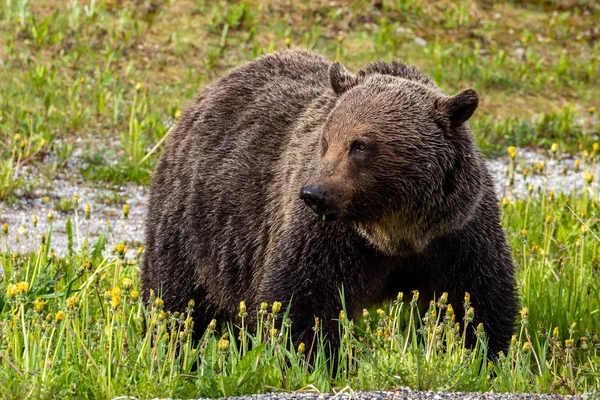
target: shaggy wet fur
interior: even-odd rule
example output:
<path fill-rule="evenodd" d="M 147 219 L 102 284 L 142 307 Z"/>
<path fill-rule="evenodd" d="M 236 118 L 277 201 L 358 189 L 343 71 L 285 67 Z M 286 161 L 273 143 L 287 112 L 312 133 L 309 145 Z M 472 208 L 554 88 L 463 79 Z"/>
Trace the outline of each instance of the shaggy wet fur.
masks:
<path fill-rule="evenodd" d="M 315 54 L 295 51 L 269 54 L 232 71 L 200 94 L 184 113 L 171 135 L 152 182 L 146 228 L 147 232 L 142 278 L 146 296 L 149 288 L 161 294 L 167 309 L 183 311 L 190 299 L 196 300 L 195 329 L 200 334 L 213 317 L 237 320 L 239 301 L 244 300 L 252 317 L 261 301 L 292 303 L 290 316 L 296 341 L 310 342 L 315 315 L 321 318 L 325 329 L 335 341 L 340 304 L 339 291 L 343 283 L 347 310 L 352 316 L 364 308 L 418 288 L 425 303 L 446 290 L 460 320 L 464 293 L 470 292 L 475 312 L 475 324 L 483 322 L 493 352 L 506 349 L 514 327 L 517 305 L 513 262 L 499 220 L 499 208 L 490 176 L 465 122 L 477 108 L 477 94 L 470 89 L 453 96 L 445 96 L 428 77 L 403 63 L 373 63 L 355 75 Z M 300 189 L 309 184 L 326 191 L 327 216 L 317 215 L 299 198 Z"/>

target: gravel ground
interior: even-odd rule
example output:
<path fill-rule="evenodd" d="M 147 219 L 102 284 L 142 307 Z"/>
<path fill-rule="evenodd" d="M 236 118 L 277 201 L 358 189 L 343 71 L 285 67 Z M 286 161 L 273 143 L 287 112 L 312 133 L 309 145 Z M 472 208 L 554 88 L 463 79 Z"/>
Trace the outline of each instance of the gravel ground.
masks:
<path fill-rule="evenodd" d="M 88 231 L 90 243 L 101 234 L 109 231 L 108 224 L 113 228 L 109 234 L 107 250 L 121 241 L 126 241 L 132 255 L 137 247 L 143 243 L 145 209 L 148 190 L 144 187 L 133 185 L 111 187 L 101 184 L 95 186 L 82 180 L 78 181 L 60 176 L 46 187 L 39 187 L 27 196 L 17 196 L 16 202 L 9 204 L 0 202 L 0 223 L 7 223 L 9 227 L 9 236 L 8 245 L 11 251 L 26 252 L 37 248 L 39 235 L 47 231 L 49 223 L 47 216 L 52 211 L 54 215 L 52 245 L 57 254 L 62 255 L 67 252 L 67 236 L 65 228 L 67 217 L 74 223 L 74 210 L 61 211 L 61 201 L 72 199 L 76 193 L 79 197 L 79 230 L 82 241 Z M 544 162 L 548 171 L 553 171 L 547 179 L 544 175 L 530 173 L 526 181 L 521 171 L 515 174 L 513 187 L 509 188 L 506 173 L 509 162 L 507 157 L 493 159 L 488 162 L 488 167 L 495 180 L 498 196 L 521 197 L 526 195 L 529 184 L 534 184 L 535 190 L 542 189 L 547 185 L 549 190 L 569 192 L 574 187 L 579 189 L 583 187 L 583 180 L 580 173 L 574 173 L 575 160 L 565 156 L 558 167 L 556 161 L 544 155 L 531 151 L 519 150 L 518 161 L 534 171 L 538 162 Z M 126 225 L 123 217 L 123 204 L 130 205 L 129 217 Z M 86 203 L 91 205 L 91 218 L 86 223 L 84 216 Z M 33 215 L 38 217 L 37 229 L 33 225 Z M 567 175 L 562 175 L 562 166 L 568 166 Z M 34 172 L 30 172 L 26 180 L 33 179 Z M 0 243 L 0 248 L 5 249 L 6 243 Z M 47 196 L 51 199 L 48 203 L 43 197 Z M 75 236 L 74 245 L 78 243 Z"/>
<path fill-rule="evenodd" d="M 353 392 L 343 391 L 333 394 L 291 393 L 279 393 L 259 395 L 251 395 L 235 397 L 230 397 L 231 400 L 325 400 L 329 399 L 344 400 L 364 400 L 368 399 L 383 400 L 548 400 L 571 399 L 591 399 L 594 397 L 580 396 L 570 396 L 527 394 L 515 394 L 505 393 L 501 394 L 487 393 L 439 392 L 421 392 L 412 390 L 408 388 L 399 388 L 394 391 Z"/>

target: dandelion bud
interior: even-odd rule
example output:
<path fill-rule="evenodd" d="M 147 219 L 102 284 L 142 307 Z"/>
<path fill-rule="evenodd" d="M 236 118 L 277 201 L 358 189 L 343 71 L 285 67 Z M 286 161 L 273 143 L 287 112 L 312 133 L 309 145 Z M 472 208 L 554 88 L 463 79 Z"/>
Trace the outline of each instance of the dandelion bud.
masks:
<path fill-rule="evenodd" d="M 531 344 L 527 341 L 525 342 L 524 343 L 522 349 L 523 352 L 526 353 L 530 351 L 531 349 Z"/>
<path fill-rule="evenodd" d="M 538 172 L 542 172 L 544 168 L 544 162 L 540 161 L 537 164 L 537 166 Z"/>
<path fill-rule="evenodd" d="M 588 108 L 588 112 L 591 114 L 594 114 L 596 110 L 595 107 L 592 106 Z"/>
<path fill-rule="evenodd" d="M 54 213 L 53 211 L 49 211 L 49 212 L 47 216 L 47 217 L 50 222 L 54 220 Z"/>
<path fill-rule="evenodd" d="M 262 302 L 260 306 L 260 311 L 262 314 L 266 313 L 268 305 L 268 303 L 264 302 Z"/>
<path fill-rule="evenodd" d="M 290 37 L 286 37 L 285 42 L 286 47 L 290 48 L 289 47 L 291 46 L 291 39 Z"/>
<path fill-rule="evenodd" d="M 73 197 L 74 203 L 76 205 L 78 204 L 79 198 L 79 196 L 76 192 Z"/>
<path fill-rule="evenodd" d="M 217 323 L 216 319 L 212 319 L 210 323 L 209 324 L 208 329 L 212 331 L 214 331 L 216 329 Z"/>
<path fill-rule="evenodd" d="M 154 301 L 154 306 L 158 309 L 162 309 L 164 306 L 164 302 L 161 298 L 157 297 Z"/>
<path fill-rule="evenodd" d="M 240 314 L 241 315 L 245 314 L 247 310 L 246 305 L 244 301 L 241 301 L 239 306 L 239 310 Z"/>
<path fill-rule="evenodd" d="M 136 290 L 132 290 L 129 295 L 130 299 L 134 301 L 137 301 L 139 297 L 139 292 Z"/>
<path fill-rule="evenodd" d="M 318 329 L 320 320 L 318 319 L 320 318 L 316 317 L 314 319 L 315 322 L 314 327 L 315 330 Z"/>
<path fill-rule="evenodd" d="M 135 89 L 138 93 L 142 88 L 143 84 L 142 86 L 142 83 L 138 82 L 137 84 L 136 82 Z"/>
<path fill-rule="evenodd" d="M 438 301 L 440 304 L 444 305 L 447 303 L 448 297 L 448 293 L 444 291 L 438 300 Z"/>
<path fill-rule="evenodd" d="M 179 110 L 176 110 L 174 115 L 175 119 L 179 119 L 180 118 L 182 113 L 181 110 L 177 109 Z"/>
<path fill-rule="evenodd" d="M 483 323 L 479 323 L 476 329 L 476 332 L 480 334 L 483 334 L 484 332 L 484 327 Z"/>
<path fill-rule="evenodd" d="M 188 308 L 193 309 L 195 306 L 195 301 L 192 299 L 190 299 L 188 303 Z"/>
<path fill-rule="evenodd" d="M 507 207 L 510 203 L 510 199 L 507 197 L 503 197 L 502 202 L 502 207 Z"/>
<path fill-rule="evenodd" d="M 8 234 L 8 224 L 6 223 L 5 222 L 2 226 L 2 232 L 5 236 L 6 235 Z"/>
<path fill-rule="evenodd" d="M 413 293 L 413 298 L 412 300 L 416 302 L 419 298 L 419 292 L 418 290 L 414 290 Z"/>
<path fill-rule="evenodd" d="M 282 303 L 277 301 L 275 301 L 272 306 L 272 310 L 273 314 L 275 314 L 279 313 L 280 309 L 281 309 Z"/>
<path fill-rule="evenodd" d="M 125 219 L 128 219 L 130 208 L 131 207 L 127 204 L 124 204 L 123 207 L 123 214 Z"/>
<path fill-rule="evenodd" d="M 509 146 L 507 149 L 508 154 L 511 159 L 514 159 L 516 156 L 516 147 L 514 146 Z"/>
<path fill-rule="evenodd" d="M 472 321 L 472 320 L 474 317 L 474 309 L 473 307 L 469 307 L 467 310 L 466 315 L 467 321 Z"/>
<path fill-rule="evenodd" d="M 33 224 L 34 228 L 36 228 L 38 223 L 38 219 L 36 215 L 34 215 L 32 219 L 33 220 Z"/>
<path fill-rule="evenodd" d="M 551 216 L 549 215 L 547 215 L 545 219 L 546 224 L 550 224 L 551 220 Z"/>
<path fill-rule="evenodd" d="M 90 219 L 91 211 L 91 205 L 89 204 L 88 203 L 85 207 L 85 219 L 89 220 Z"/>
<path fill-rule="evenodd" d="M 470 294 L 469 292 L 465 292 L 464 301 L 466 303 L 470 303 Z"/>
<path fill-rule="evenodd" d="M 563 171 L 562 169 L 563 175 L 567 175 L 568 169 L 566 165 L 564 166 L 563 167 Z"/>
<path fill-rule="evenodd" d="M 364 310 L 363 308 L 362 314 L 364 319 L 366 319 L 370 317 L 369 311 L 365 308 Z"/>
<path fill-rule="evenodd" d="M 164 321 L 166 318 L 166 314 L 165 312 L 161 310 L 161 312 L 160 310 L 157 316 L 158 321 Z"/>
<path fill-rule="evenodd" d="M 585 172 L 584 175 L 584 180 L 589 184 L 593 182 L 595 177 L 593 173 L 587 172 Z"/>
<path fill-rule="evenodd" d="M 345 314 L 344 310 L 340 310 L 339 315 L 339 319 L 340 321 L 344 321 L 345 319 Z"/>
<path fill-rule="evenodd" d="M 380 316 L 378 317 L 383 317 L 385 316 L 385 312 L 380 308 L 376 310 L 376 313 Z"/>
<path fill-rule="evenodd" d="M 551 150 L 552 154 L 556 154 L 556 153 L 558 150 L 558 145 L 557 143 L 553 143 L 551 146 Z"/>
<path fill-rule="evenodd" d="M 532 193 L 534 189 L 534 185 L 532 184 L 533 183 L 529 184 L 528 188 L 528 192 L 531 194 Z"/>
<path fill-rule="evenodd" d="M 446 316 L 448 319 L 452 319 L 454 317 L 454 313 L 453 308 L 451 304 L 450 303 L 447 307 L 446 312 Z"/>
<path fill-rule="evenodd" d="M 58 322 L 62 322 L 66 317 L 66 313 L 63 311 L 58 311 L 55 315 L 55 321 Z"/>
<path fill-rule="evenodd" d="M 569 339 L 565 340 L 565 347 L 568 349 L 572 349 L 574 344 L 574 340 L 572 339 Z"/>
<path fill-rule="evenodd" d="M 527 231 L 526 229 L 522 229 L 521 231 L 521 235 L 524 237 L 528 236 L 527 235 Z"/>
<path fill-rule="evenodd" d="M 587 342 L 587 338 L 585 337 L 581 337 L 580 340 L 580 348 L 583 350 L 587 350 L 588 348 Z"/>
<path fill-rule="evenodd" d="M 270 334 L 271 337 L 275 337 L 277 335 L 278 331 L 278 329 L 274 328 L 272 328 L 269 330 Z"/>
<path fill-rule="evenodd" d="M 17 285 L 13 284 L 9 284 L 7 288 L 7 295 L 10 299 L 11 298 L 16 296 L 18 292 Z"/>
<path fill-rule="evenodd" d="M 581 162 L 580 159 L 576 159 L 575 162 L 575 171 L 578 172 L 580 165 Z"/>
<path fill-rule="evenodd" d="M 527 318 L 528 316 L 528 309 L 529 308 L 525 307 L 521 309 L 520 313 L 522 318 Z"/>
<path fill-rule="evenodd" d="M 297 352 L 298 355 L 300 355 L 304 354 L 305 348 L 305 344 L 302 342 L 301 342 L 298 347 Z"/>
<path fill-rule="evenodd" d="M 43 312 L 43 311 L 45 307 L 45 302 L 38 298 L 36 298 L 34 302 L 34 308 L 36 312 Z"/>
<path fill-rule="evenodd" d="M 217 344 L 217 347 L 219 351 L 226 352 L 230 349 L 230 344 L 228 340 L 224 339 L 220 339 Z"/>
<path fill-rule="evenodd" d="M 552 336 L 553 338 L 557 338 L 559 335 L 559 328 L 557 327 L 556 326 L 553 330 Z"/>

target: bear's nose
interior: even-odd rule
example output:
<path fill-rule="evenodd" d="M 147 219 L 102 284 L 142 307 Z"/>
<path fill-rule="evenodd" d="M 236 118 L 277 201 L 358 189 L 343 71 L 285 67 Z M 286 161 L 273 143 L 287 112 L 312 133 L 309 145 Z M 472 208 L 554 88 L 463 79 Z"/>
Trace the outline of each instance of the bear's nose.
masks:
<path fill-rule="evenodd" d="M 307 185 L 302 188 L 300 193 L 300 197 L 315 213 L 319 214 L 323 214 L 326 204 L 325 200 L 326 196 L 322 186 Z"/>

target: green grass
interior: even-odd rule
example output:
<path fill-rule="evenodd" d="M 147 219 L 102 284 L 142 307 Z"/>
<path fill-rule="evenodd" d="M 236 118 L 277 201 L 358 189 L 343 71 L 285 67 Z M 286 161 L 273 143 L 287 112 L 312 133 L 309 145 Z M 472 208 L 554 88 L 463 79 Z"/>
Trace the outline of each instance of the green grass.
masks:
<path fill-rule="evenodd" d="M 503 154 L 508 146 L 550 149 L 555 142 L 563 152 L 582 154 L 579 169 L 587 187 L 581 194 L 532 193 L 522 200 L 503 200 L 503 220 L 518 267 L 518 281 L 523 310 L 510 351 L 493 362 L 487 362 L 484 334 L 475 348 L 462 350 L 463 331 L 456 331 L 451 310 L 442 297 L 420 316 L 409 292 L 403 299 L 365 312 L 362 319 L 341 314 L 338 368 L 334 373 L 318 328 L 313 342 L 296 349 L 289 341 L 291 328 L 282 309 L 277 312 L 269 304 L 258 317 L 264 321 L 255 332 L 242 331 L 244 311 L 236 321 L 218 321 L 197 344 L 190 341 L 189 309 L 176 314 L 164 313 L 159 299 L 145 307 L 139 292 L 139 258 L 123 258 L 125 244 L 109 242 L 109 234 L 90 244 L 85 232 L 86 213 L 76 199 L 57 199 L 54 209 L 72 214 L 66 230 L 70 244 L 67 255 L 58 258 L 52 251 L 52 232 L 31 231 L 26 240 L 36 241 L 37 253 L 17 254 L 6 246 L 8 235 L 20 234 L 6 225 L 0 234 L 0 260 L 6 276 L 0 283 L 0 392 L 9 398 L 40 397 L 110 398 L 118 395 L 188 397 L 227 395 L 282 390 L 382 389 L 406 386 L 418 389 L 597 394 L 600 387 L 600 310 L 598 176 L 598 146 L 600 130 L 600 43 L 594 30 L 600 17 L 599 4 L 583 0 L 428 2 L 420 0 L 315 2 L 211 2 L 186 0 L 145 2 L 119 0 L 59 1 L 0 0 L 0 200 L 7 205 L 20 194 L 29 195 L 61 174 L 91 182 L 148 184 L 166 135 L 187 102 L 198 90 L 239 64 L 278 49 L 302 47 L 314 50 L 355 70 L 376 59 L 400 58 L 423 69 L 448 93 L 474 86 L 483 100 L 470 124 L 480 146 L 487 155 Z M 560 180 L 562 165 L 555 170 L 536 172 Z M 31 167 L 39 174 L 27 180 L 22 174 Z M 272 331 L 274 319 L 284 322 L 279 331 Z M 82 164 L 68 165 L 77 152 Z M 521 166 L 518 154 L 509 173 Z M 110 257 L 102 256 L 102 249 L 114 251 Z M 455 305 L 465 299 L 447 299 Z"/>

